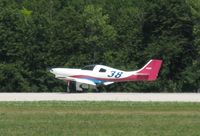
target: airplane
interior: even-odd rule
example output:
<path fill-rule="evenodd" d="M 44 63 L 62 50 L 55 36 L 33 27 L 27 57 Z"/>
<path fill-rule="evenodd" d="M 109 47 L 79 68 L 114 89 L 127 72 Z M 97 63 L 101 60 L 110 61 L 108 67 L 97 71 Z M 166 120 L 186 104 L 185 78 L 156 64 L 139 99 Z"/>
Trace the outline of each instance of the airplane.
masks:
<path fill-rule="evenodd" d="M 73 81 L 78 82 L 82 84 L 86 84 L 94 86 L 105 85 L 109 85 L 116 82 L 138 81 L 155 81 L 157 78 L 162 62 L 162 60 L 152 59 L 143 67 L 141 69 L 133 71 L 125 71 L 117 69 L 102 65 L 88 65 L 81 69 L 67 68 L 52 68 L 48 70 L 55 75 L 55 78 L 63 80 L 67 82 L 69 86 L 70 81 Z"/>

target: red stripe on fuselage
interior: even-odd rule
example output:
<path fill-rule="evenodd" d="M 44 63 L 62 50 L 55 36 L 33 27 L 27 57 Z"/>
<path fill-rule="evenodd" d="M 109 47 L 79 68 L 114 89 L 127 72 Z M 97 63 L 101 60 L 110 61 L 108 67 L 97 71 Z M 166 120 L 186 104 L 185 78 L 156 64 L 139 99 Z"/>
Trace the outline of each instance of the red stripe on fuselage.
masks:
<path fill-rule="evenodd" d="M 123 82 L 128 81 L 143 81 L 148 80 L 148 75 L 132 75 L 128 77 L 122 78 L 102 78 L 89 76 L 83 75 L 74 75 L 76 76 L 71 76 L 69 77 L 78 78 L 82 78 L 91 79 L 89 78 L 93 79 L 107 81 L 108 81 L 112 82 L 110 81 L 115 82 L 121 82 L 125 81 Z"/>

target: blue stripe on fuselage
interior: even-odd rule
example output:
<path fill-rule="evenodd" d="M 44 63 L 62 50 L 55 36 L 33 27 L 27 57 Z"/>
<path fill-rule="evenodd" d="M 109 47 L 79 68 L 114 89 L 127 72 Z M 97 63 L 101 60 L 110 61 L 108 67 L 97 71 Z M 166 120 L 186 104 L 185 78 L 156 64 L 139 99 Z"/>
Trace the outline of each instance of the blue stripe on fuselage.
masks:
<path fill-rule="evenodd" d="M 95 83 L 96 84 L 103 84 L 105 82 L 102 80 L 98 80 L 94 78 L 83 78 L 81 79 L 86 79 L 91 81 Z"/>

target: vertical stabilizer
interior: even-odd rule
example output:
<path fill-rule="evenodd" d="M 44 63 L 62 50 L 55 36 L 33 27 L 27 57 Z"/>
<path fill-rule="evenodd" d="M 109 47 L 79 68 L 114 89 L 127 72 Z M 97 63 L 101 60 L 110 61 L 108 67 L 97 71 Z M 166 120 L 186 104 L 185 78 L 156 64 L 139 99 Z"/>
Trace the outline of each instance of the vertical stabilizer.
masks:
<path fill-rule="evenodd" d="M 145 74 L 143 75 L 148 75 L 148 79 L 147 80 L 151 81 L 156 80 L 162 63 L 162 60 L 159 60 L 153 59 L 149 61 L 144 67 L 137 71 L 137 73 L 142 75 Z"/>

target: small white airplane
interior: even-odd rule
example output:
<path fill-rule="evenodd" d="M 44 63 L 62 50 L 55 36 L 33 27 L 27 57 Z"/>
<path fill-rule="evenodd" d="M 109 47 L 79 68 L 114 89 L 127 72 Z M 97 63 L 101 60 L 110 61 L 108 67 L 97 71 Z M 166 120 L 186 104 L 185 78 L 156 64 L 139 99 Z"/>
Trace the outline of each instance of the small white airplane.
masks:
<path fill-rule="evenodd" d="M 85 67 L 82 69 L 60 68 L 52 68 L 48 70 L 56 76 L 54 77 L 68 82 L 73 81 L 78 82 L 83 84 L 87 84 L 95 86 L 100 85 L 107 85 L 111 84 L 115 82 L 119 82 L 136 81 L 152 81 L 156 80 L 162 63 L 162 60 L 151 59 L 143 68 L 135 71 L 124 71 L 106 66 L 102 65 L 89 65 Z"/>

